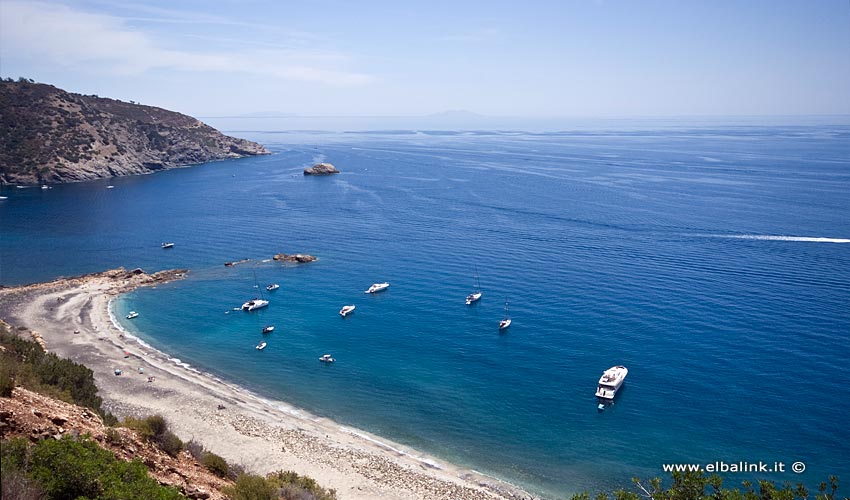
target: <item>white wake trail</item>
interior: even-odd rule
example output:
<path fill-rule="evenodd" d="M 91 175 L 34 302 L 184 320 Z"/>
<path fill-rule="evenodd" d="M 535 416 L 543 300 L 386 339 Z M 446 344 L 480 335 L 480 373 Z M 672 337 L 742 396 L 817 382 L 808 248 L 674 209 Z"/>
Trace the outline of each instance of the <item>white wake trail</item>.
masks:
<path fill-rule="evenodd" d="M 777 235 L 729 235 L 707 234 L 698 234 L 693 236 L 719 238 L 756 240 L 802 242 L 825 243 L 850 243 L 850 239 L 840 238 L 816 237 L 793 236 Z"/>

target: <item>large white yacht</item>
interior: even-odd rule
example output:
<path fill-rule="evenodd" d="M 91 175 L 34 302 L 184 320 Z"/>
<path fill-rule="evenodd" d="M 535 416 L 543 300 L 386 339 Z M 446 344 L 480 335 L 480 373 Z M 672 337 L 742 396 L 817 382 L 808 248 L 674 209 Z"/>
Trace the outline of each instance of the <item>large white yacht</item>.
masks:
<path fill-rule="evenodd" d="M 366 293 L 376 293 L 384 290 L 388 288 L 389 287 L 389 283 L 387 282 L 383 282 L 385 283 L 376 283 L 371 285 L 365 292 Z"/>
<path fill-rule="evenodd" d="M 618 365 L 605 370 L 599 380 L 596 392 L 596 396 L 604 399 L 613 400 L 616 393 L 622 385 L 628 373 L 628 369 L 622 365 Z"/>
<path fill-rule="evenodd" d="M 257 298 L 247 301 L 242 305 L 241 309 L 247 311 L 251 311 L 268 306 L 269 302 L 268 300 L 260 299 Z"/>

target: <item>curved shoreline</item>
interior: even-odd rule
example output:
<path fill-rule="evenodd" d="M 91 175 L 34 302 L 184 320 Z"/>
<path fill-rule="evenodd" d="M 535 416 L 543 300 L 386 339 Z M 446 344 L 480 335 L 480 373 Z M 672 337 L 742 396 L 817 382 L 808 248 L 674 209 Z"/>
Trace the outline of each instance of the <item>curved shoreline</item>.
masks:
<path fill-rule="evenodd" d="M 411 448 L 313 414 L 283 401 L 265 398 L 247 389 L 195 368 L 155 348 L 123 329 L 112 311 L 112 300 L 119 295 L 143 286 L 155 285 L 182 278 L 186 271 L 171 271 L 151 275 L 119 269 L 72 278 L 63 278 L 48 282 L 0 289 L 0 317 L 13 325 L 26 327 L 41 334 L 49 350 L 84 364 L 93 370 L 105 407 L 119 416 L 162 414 L 182 440 L 193 439 L 231 462 L 244 465 L 249 471 L 262 474 L 277 470 L 292 470 L 311 476 L 324 486 L 336 489 L 340 499 L 526 499 L 532 496 L 513 485 L 475 471 L 464 469 Z"/>

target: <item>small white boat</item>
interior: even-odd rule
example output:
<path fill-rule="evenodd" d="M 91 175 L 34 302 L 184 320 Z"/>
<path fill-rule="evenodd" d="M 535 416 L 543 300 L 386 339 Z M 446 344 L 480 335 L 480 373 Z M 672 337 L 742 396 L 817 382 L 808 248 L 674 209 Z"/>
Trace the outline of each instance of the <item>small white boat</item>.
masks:
<path fill-rule="evenodd" d="M 266 287 L 267 291 L 272 291 L 276 290 L 280 287 L 279 284 L 275 283 L 273 284 L 271 284 Z"/>
<path fill-rule="evenodd" d="M 354 311 L 356 307 L 355 305 L 347 305 L 343 306 L 339 312 L 339 313 L 343 318 Z"/>
<path fill-rule="evenodd" d="M 164 242 L 161 244 L 161 248 L 165 249 L 172 248 L 173 248 L 175 244 L 172 242 Z"/>
<path fill-rule="evenodd" d="M 389 283 L 387 282 L 383 282 L 385 283 L 376 283 L 371 285 L 364 293 L 376 293 L 385 290 L 389 287 Z"/>
<path fill-rule="evenodd" d="M 5 200 L 9 198 L 5 196 L 0 196 L 0 200 Z"/>
<path fill-rule="evenodd" d="M 618 365 L 605 370 L 599 380 L 597 389 L 595 395 L 599 398 L 609 400 L 613 400 L 615 395 L 622 385 L 628 373 L 628 369 L 622 365 Z"/>
<path fill-rule="evenodd" d="M 267 345 L 267 343 L 266 342 L 262 342 L 256 346 L 256 349 L 259 350 L 263 350 Z"/>
<path fill-rule="evenodd" d="M 139 315 L 136 311 L 132 311 L 125 317 L 128 319 L 133 319 L 139 316 Z"/>
<path fill-rule="evenodd" d="M 329 354 L 325 354 L 319 358 L 319 361 L 326 363 L 331 363 L 335 362 L 335 359 Z"/>
<path fill-rule="evenodd" d="M 42 190 L 46 190 L 49 189 L 49 186 L 45 185 L 42 185 L 41 188 Z"/>
<path fill-rule="evenodd" d="M 262 329 L 262 333 L 265 334 L 273 332 L 275 328 L 274 325 L 267 325 Z"/>
<path fill-rule="evenodd" d="M 109 185 L 105 188 L 110 189 L 112 189 L 116 186 L 113 185 Z"/>
<path fill-rule="evenodd" d="M 508 313 L 508 303 L 506 300 L 505 305 L 505 315 L 504 319 L 501 320 L 499 324 L 499 330 L 503 330 L 506 329 L 511 326 L 512 321 Z"/>
<path fill-rule="evenodd" d="M 475 274 L 475 278 L 476 284 L 475 291 L 466 297 L 466 305 L 470 305 L 475 302 L 481 299 L 482 295 L 480 284 L 480 280 L 478 276 L 477 269 L 476 265 Z"/>
<path fill-rule="evenodd" d="M 241 309 L 245 311 L 251 311 L 262 308 L 268 306 L 269 301 L 262 299 L 258 299 L 256 298 L 251 300 L 247 301 L 242 305 Z"/>

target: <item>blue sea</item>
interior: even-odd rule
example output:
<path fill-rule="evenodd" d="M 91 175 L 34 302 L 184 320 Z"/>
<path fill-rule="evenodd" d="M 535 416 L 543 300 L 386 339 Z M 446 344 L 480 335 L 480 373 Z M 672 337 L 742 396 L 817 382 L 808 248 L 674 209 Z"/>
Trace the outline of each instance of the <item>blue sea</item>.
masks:
<path fill-rule="evenodd" d="M 812 490 L 831 473 L 849 482 L 850 338 L 850 126 L 705 126 L 551 132 L 450 132 L 394 130 L 352 133 L 231 131 L 266 145 L 274 155 L 217 162 L 160 173 L 36 189 L 2 188 L 0 206 L 0 284 L 11 285 L 126 266 L 148 269 L 190 268 L 187 280 L 128 293 L 114 304 L 118 316 L 135 309 L 141 315 L 123 327 L 176 358 L 255 391 L 514 483 L 548 499 L 630 485 L 630 477 L 663 476 L 663 463 L 784 462 L 788 473 L 726 474 L 728 485 L 756 477 L 805 482 Z M 593 391 L 603 370 L 622 363 L 629 375 L 614 405 L 599 413 Z M 320 161 L 333 162 L 343 173 L 330 177 L 304 177 L 301 169 Z M 268 260 L 277 252 L 316 254 L 318 262 L 296 266 Z M 257 283 L 272 305 L 254 314 L 230 310 L 258 294 Z M 484 298 L 470 307 L 463 303 L 478 275 Z M 265 324 L 277 325 L 264 352 L 255 350 Z M 380 295 L 362 293 L 371 283 L 386 281 L 392 286 Z M 497 329 L 507 302 L 513 325 L 502 333 Z M 337 313 L 343 304 L 356 304 L 356 312 L 343 320 Z M 791 462 L 806 463 L 804 474 L 790 473 Z M 337 358 L 332 366 L 316 361 L 325 352 Z M 272 293 L 263 288 L 274 281 L 281 287 Z M 252 259 L 232 268 L 223 262 Z"/>

